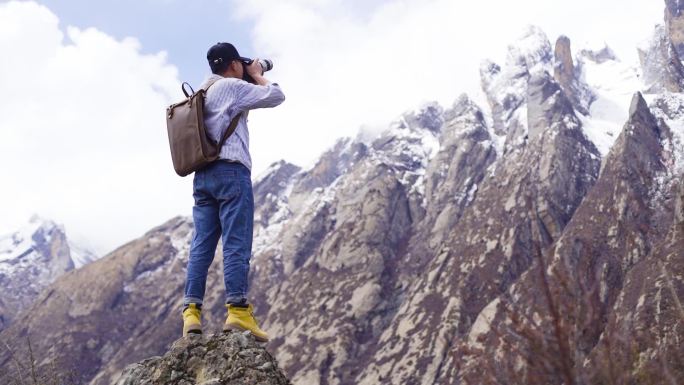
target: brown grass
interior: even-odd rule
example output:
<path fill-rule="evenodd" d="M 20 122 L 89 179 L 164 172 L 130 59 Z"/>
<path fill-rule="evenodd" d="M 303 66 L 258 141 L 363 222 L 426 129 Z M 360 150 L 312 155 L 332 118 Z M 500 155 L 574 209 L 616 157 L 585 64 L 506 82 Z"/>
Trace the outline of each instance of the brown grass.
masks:
<path fill-rule="evenodd" d="M 57 362 L 54 358 L 49 361 L 47 365 L 41 366 L 37 364 L 29 336 L 26 340 L 27 353 L 25 357 L 20 357 L 15 349 L 11 348 L 5 341 L 2 342 L 4 347 L 10 355 L 14 368 L 8 368 L 4 370 L 8 371 L 2 375 L 6 380 L 8 385 L 82 385 L 82 381 L 79 380 L 77 373 L 73 370 L 66 369 Z"/>

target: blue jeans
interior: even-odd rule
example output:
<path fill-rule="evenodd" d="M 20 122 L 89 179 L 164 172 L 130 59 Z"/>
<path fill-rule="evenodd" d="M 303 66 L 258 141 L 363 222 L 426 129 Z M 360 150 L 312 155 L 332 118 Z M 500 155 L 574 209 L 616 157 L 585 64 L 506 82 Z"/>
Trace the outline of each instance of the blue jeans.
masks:
<path fill-rule="evenodd" d="M 184 304 L 193 303 L 202 304 L 205 292 L 208 270 L 213 260 L 219 238 L 222 235 L 223 255 L 223 269 L 226 294 L 226 303 L 239 303 L 246 300 L 248 288 L 248 276 L 252 245 L 254 204 L 250 171 L 242 164 L 217 161 L 194 173 L 193 194 L 195 203 L 193 209 L 193 217 L 195 228 L 190 250 L 184 295 Z"/>

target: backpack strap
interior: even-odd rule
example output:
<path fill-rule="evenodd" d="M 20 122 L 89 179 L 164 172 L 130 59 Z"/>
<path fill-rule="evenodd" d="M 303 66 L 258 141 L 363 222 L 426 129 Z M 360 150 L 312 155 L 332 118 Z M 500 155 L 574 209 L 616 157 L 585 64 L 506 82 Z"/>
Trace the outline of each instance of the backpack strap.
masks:
<path fill-rule="evenodd" d="M 219 153 L 224 144 L 230 135 L 232 135 L 236 129 L 240 119 L 243 113 L 240 113 L 232 119 L 230 124 L 228 128 L 224 133 L 221 139 L 218 144 L 217 148 Z M 221 79 L 216 78 L 211 80 L 207 83 L 206 87 L 203 88 L 205 92 L 216 82 Z"/>
<path fill-rule="evenodd" d="M 214 79 L 209 81 L 205 87 L 203 89 L 206 91 L 216 82 L 221 79 L 217 78 L 216 78 Z"/>
<path fill-rule="evenodd" d="M 224 133 L 217 147 L 219 152 L 228 138 L 236 129 L 239 121 L 242 115 L 242 113 L 240 113 L 233 118 L 228 128 Z"/>
<path fill-rule="evenodd" d="M 183 82 L 181 87 L 182 91 L 186 97 L 186 98 L 190 98 L 190 96 L 195 94 L 195 92 L 194 90 L 189 83 L 185 82 Z M 190 93 L 187 93 L 189 92 L 185 90 L 186 86 L 190 89 Z"/>
<path fill-rule="evenodd" d="M 183 82 L 181 87 L 182 91 L 186 97 L 187 98 L 189 98 L 196 93 L 194 90 L 188 82 Z M 200 89 L 206 91 L 217 81 L 221 79 L 213 79 L 207 83 L 206 87 Z M 186 86 L 189 88 L 190 92 L 186 91 Z"/>

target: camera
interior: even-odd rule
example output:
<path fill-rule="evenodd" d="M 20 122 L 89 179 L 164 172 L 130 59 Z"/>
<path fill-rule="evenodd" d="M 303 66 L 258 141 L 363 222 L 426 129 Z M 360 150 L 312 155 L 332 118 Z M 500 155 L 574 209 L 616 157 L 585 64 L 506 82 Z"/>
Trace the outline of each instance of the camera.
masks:
<path fill-rule="evenodd" d="M 247 73 L 246 68 L 247 65 L 251 65 L 255 59 L 253 59 L 246 61 L 242 61 L 244 71 L 243 72 L 243 80 L 256 85 L 256 81 Z M 258 63 L 260 64 L 262 69 L 262 73 L 269 71 L 273 68 L 273 62 L 268 59 L 259 59 Z"/>

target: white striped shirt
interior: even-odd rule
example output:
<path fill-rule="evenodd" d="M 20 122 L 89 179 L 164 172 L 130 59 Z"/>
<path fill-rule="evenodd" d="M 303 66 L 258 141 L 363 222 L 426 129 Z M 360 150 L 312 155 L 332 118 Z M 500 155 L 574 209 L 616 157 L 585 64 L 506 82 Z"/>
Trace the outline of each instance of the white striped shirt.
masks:
<path fill-rule="evenodd" d="M 205 125 L 210 138 L 218 142 L 228 127 L 231 121 L 238 113 L 247 111 L 252 109 L 274 107 L 282 103 L 285 97 L 278 84 L 273 83 L 263 86 L 251 84 L 241 79 L 233 78 L 224 78 L 220 75 L 212 74 L 203 83 L 200 88 L 204 88 L 209 81 L 218 79 L 208 90 L 206 96 L 204 110 Z M 249 149 L 249 133 L 247 125 L 247 114 L 244 113 L 239 120 L 236 130 L 226 141 L 220 151 L 219 158 L 239 162 L 251 170 L 252 164 Z"/>

